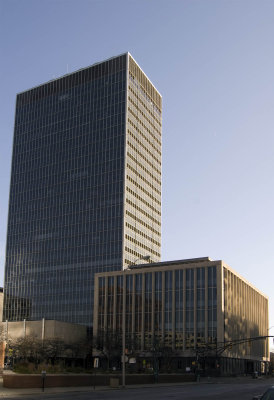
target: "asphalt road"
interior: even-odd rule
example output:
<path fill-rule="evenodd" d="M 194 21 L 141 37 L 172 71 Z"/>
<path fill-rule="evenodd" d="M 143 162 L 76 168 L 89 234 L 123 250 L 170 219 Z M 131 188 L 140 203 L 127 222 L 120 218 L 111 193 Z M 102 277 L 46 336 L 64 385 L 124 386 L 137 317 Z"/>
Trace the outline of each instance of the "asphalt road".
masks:
<path fill-rule="evenodd" d="M 254 396 L 263 393 L 272 383 L 271 381 L 256 381 L 245 383 L 214 383 L 210 384 L 204 383 L 188 385 L 157 386 L 153 387 L 128 388 L 124 389 L 108 390 L 101 390 L 95 391 L 91 388 L 90 390 L 83 392 L 72 392 L 53 394 L 44 393 L 32 395 L 26 395 L 18 397 L 12 396 L 13 400 L 31 400 L 35 399 L 60 400 L 113 400 L 117 399 L 122 400 L 150 400 L 154 399 L 161 400 L 189 400 L 217 399 L 224 400 L 250 400 Z M 3 397 L 7 399 L 11 397 Z"/>

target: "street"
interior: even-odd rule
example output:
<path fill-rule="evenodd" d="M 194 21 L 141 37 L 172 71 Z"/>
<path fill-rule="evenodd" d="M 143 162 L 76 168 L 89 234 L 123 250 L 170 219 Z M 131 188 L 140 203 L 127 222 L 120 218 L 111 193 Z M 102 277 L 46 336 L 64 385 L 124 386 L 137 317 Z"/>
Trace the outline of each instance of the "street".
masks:
<path fill-rule="evenodd" d="M 176 400 L 189 399 L 198 400 L 203 399 L 242 400 L 250 400 L 254 396 L 262 393 L 270 386 L 274 384 L 274 379 L 267 380 L 253 380 L 234 383 L 230 381 L 226 383 L 204 383 L 179 385 L 163 386 L 145 387 L 141 386 L 138 388 L 112 389 L 114 390 L 106 389 L 105 390 L 99 389 L 94 391 L 91 387 L 88 391 L 60 393 L 50 394 L 44 393 L 32 395 L 24 395 L 23 398 L 29 400 L 40 398 L 51 400 L 69 399 L 90 400 L 113 400 L 117 399 L 144 400 L 149 400 L 152 398 L 159 400 L 172 399 Z M 4 397 L 0 395 L 0 397 L 6 399 L 11 398 L 15 400 L 21 400 L 22 396 L 15 397 L 13 393 L 12 397 L 6 396 Z"/>

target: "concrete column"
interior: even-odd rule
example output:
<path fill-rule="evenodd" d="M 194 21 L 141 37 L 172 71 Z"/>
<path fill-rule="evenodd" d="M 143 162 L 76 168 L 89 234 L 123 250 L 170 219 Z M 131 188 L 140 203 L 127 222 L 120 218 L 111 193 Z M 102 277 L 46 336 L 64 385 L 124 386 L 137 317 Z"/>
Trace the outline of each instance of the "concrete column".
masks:
<path fill-rule="evenodd" d="M 187 350 L 186 349 L 186 271 L 184 268 L 183 273 L 183 351 Z"/>
<path fill-rule="evenodd" d="M 154 343 L 155 325 L 155 272 L 152 272 L 152 315 L 151 328 L 151 332 L 152 344 Z"/>
<path fill-rule="evenodd" d="M 123 275 L 123 280 L 122 309 L 122 386 L 124 389 L 125 385 L 125 363 L 126 343 L 126 282 L 125 269 Z"/>
<path fill-rule="evenodd" d="M 145 328 L 145 273 L 142 273 L 142 312 L 141 335 L 141 349 L 143 352 L 144 348 L 144 342 L 145 332 L 144 334 Z"/>
<path fill-rule="evenodd" d="M 137 275 L 133 274 L 133 280 L 132 297 L 132 332 L 133 338 L 134 338 L 136 334 L 135 329 L 135 312 L 136 292 L 135 288 L 136 282 L 136 276 Z"/>
<path fill-rule="evenodd" d="M 176 291 L 175 284 L 175 270 L 173 270 L 172 273 L 172 350 L 175 351 L 175 326 L 176 328 L 175 321 L 175 315 L 176 317 L 175 310 L 175 294 L 176 296 L 175 289 Z"/>
<path fill-rule="evenodd" d="M 162 275 L 162 339 L 163 345 L 165 342 L 165 273 L 163 270 Z"/>
<path fill-rule="evenodd" d="M 117 300 L 117 276 L 114 276 L 114 282 L 113 303 L 113 331 L 116 332 L 116 316 Z"/>
<path fill-rule="evenodd" d="M 105 287 L 105 291 L 104 308 L 104 330 L 106 333 L 107 325 L 107 316 L 108 308 L 107 304 L 108 298 L 108 278 L 106 277 L 104 277 Z"/>
<path fill-rule="evenodd" d="M 264 301 L 265 305 L 264 309 L 265 313 L 264 312 L 265 320 L 265 325 L 267 328 L 267 332 L 269 332 L 268 328 L 269 326 L 269 311 L 268 309 L 269 305 L 268 300 L 265 299 Z M 266 356 L 268 360 L 269 361 L 270 361 L 269 344 L 269 339 L 267 339 Z"/>
<path fill-rule="evenodd" d="M 9 330 L 8 329 L 8 320 L 6 320 L 5 327 L 5 340 L 8 341 Z"/>
<path fill-rule="evenodd" d="M 208 267 L 206 267 L 205 270 L 205 333 L 204 331 L 205 337 L 205 341 L 207 344 L 208 340 Z"/>
<path fill-rule="evenodd" d="M 42 336 L 41 334 L 42 341 L 44 341 L 45 335 L 45 318 L 43 318 L 42 321 Z"/>
<path fill-rule="evenodd" d="M 99 280 L 97 276 L 94 281 L 94 317 L 93 332 L 93 336 L 95 337 L 97 336 L 98 326 L 98 317 L 99 299 Z"/>
<path fill-rule="evenodd" d="M 223 269 L 222 262 L 217 265 L 216 266 L 216 276 L 217 296 L 217 342 L 222 343 L 224 340 L 224 308 L 223 303 L 224 305 L 223 290 Z"/>
<path fill-rule="evenodd" d="M 23 322 L 23 337 L 26 338 L 26 319 L 24 319 Z"/>
<path fill-rule="evenodd" d="M 194 348 L 196 348 L 197 344 L 197 268 L 195 268 L 194 271 L 194 308 L 193 313 L 194 313 L 193 317 L 194 325 Z"/>

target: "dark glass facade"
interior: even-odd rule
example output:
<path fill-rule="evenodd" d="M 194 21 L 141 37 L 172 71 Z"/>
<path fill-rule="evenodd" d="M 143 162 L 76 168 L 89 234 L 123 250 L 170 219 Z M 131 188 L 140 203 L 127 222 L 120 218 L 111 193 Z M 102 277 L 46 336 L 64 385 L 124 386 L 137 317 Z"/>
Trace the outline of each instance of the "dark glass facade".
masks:
<path fill-rule="evenodd" d="M 4 320 L 14 320 L 47 318 L 83 324 L 92 325 L 94 272 L 121 269 L 123 263 L 124 195 L 127 76 L 127 54 L 125 54 L 17 95 L 9 208 L 5 278 Z"/>

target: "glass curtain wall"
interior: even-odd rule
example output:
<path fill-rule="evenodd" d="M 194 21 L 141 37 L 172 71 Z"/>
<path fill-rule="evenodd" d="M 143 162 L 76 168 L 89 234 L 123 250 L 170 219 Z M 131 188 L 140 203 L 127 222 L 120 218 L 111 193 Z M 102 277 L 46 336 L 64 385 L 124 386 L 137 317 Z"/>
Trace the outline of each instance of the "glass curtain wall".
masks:
<path fill-rule="evenodd" d="M 126 77 L 126 54 L 39 86 L 17 96 L 9 206 L 5 278 L 4 320 L 19 321 L 24 319 L 35 320 L 46 318 L 91 326 L 93 321 L 93 303 L 94 273 L 120 269 L 122 265 L 123 214 L 125 149 Z"/>

